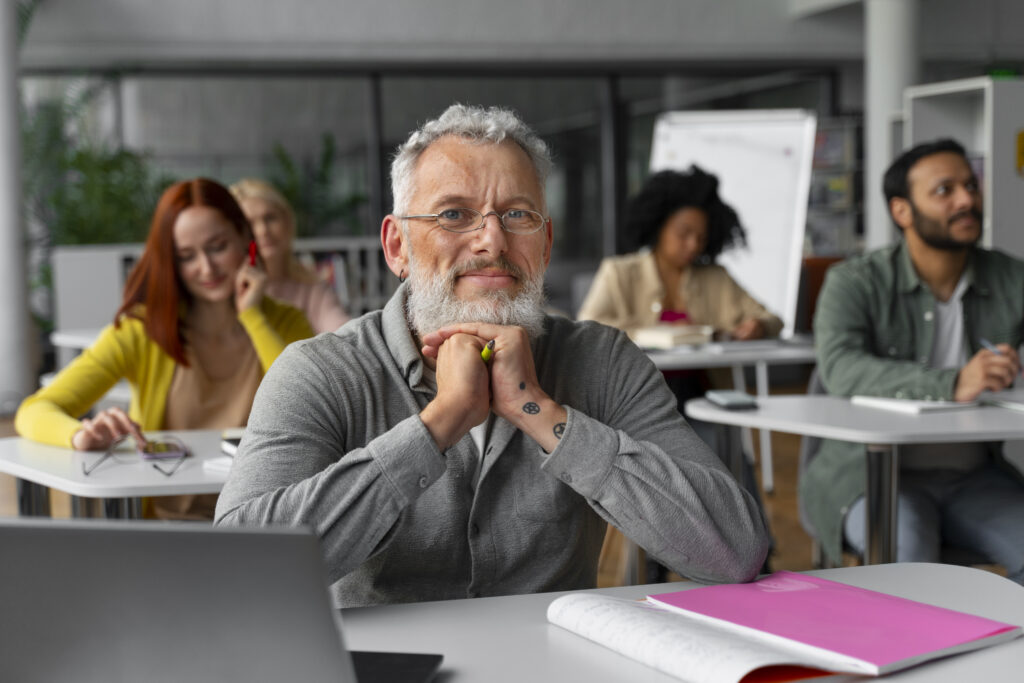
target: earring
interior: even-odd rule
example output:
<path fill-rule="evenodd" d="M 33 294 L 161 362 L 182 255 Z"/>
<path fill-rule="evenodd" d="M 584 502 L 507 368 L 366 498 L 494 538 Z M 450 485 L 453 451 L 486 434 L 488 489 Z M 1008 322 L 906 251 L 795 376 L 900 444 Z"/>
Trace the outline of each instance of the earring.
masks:
<path fill-rule="evenodd" d="M 399 279 L 400 283 L 404 283 L 406 280 L 405 272 L 404 268 L 403 268 L 399 275 Z"/>

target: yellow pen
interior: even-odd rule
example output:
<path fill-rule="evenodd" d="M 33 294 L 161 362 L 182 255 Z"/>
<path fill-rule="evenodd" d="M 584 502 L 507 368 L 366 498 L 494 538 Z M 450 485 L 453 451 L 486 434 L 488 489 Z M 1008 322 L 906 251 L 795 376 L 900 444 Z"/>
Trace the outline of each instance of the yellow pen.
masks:
<path fill-rule="evenodd" d="M 495 340 L 491 339 L 484 347 L 481 352 L 481 356 L 482 360 L 486 363 L 493 357 L 495 344 Z"/>

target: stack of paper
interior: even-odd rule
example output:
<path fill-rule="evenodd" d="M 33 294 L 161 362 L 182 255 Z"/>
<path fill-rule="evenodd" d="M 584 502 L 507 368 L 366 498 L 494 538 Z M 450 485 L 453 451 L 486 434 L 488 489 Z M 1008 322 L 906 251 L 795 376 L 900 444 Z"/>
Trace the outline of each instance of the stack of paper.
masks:
<path fill-rule="evenodd" d="M 233 461 L 231 456 L 224 455 L 213 458 L 207 459 L 203 461 L 203 467 L 204 471 L 211 472 L 225 473 L 229 472 Z"/>
<path fill-rule="evenodd" d="M 635 329 L 632 335 L 633 341 L 642 348 L 661 349 L 668 349 L 682 345 L 696 345 L 705 344 L 711 340 L 714 331 L 713 327 L 705 325 L 673 325 L 665 324 Z"/>
<path fill-rule="evenodd" d="M 854 405 L 912 414 L 928 412 L 955 410 L 975 407 L 979 405 L 978 401 L 959 402 L 955 401 L 933 400 L 918 400 L 858 395 L 853 395 L 850 402 Z"/>

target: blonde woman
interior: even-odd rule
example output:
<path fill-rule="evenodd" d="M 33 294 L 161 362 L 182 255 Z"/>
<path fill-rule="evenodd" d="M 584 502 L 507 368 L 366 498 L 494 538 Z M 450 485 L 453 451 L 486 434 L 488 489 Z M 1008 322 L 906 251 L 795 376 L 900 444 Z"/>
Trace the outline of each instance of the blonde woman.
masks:
<path fill-rule="evenodd" d="M 290 204 L 278 190 L 265 181 L 248 178 L 234 183 L 230 189 L 249 221 L 267 276 L 266 294 L 297 307 L 305 313 L 316 333 L 334 331 L 350 319 L 333 289 L 294 257 L 292 246 L 296 230 L 295 214 Z"/>

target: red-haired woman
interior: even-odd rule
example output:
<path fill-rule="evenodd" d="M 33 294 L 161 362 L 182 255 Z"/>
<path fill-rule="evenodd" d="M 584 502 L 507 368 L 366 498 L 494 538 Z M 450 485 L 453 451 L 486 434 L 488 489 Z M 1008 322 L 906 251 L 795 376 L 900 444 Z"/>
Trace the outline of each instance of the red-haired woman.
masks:
<path fill-rule="evenodd" d="M 122 303 L 113 321 L 93 344 L 56 376 L 53 382 L 24 400 L 15 416 L 15 427 L 20 435 L 37 441 L 82 450 L 101 450 L 127 434 L 142 442 L 142 430 L 220 429 L 245 425 L 257 387 L 267 369 L 288 343 L 313 335 L 303 312 L 264 296 L 265 273 L 248 262 L 251 233 L 247 220 L 228 190 L 213 180 L 200 178 L 176 183 L 165 191 L 157 206 L 143 254 L 127 279 Z M 214 496 L 154 499 L 156 516 L 212 517 Z M 110 407 L 89 419 L 77 420 L 122 377 L 133 386 L 129 412 Z"/>

